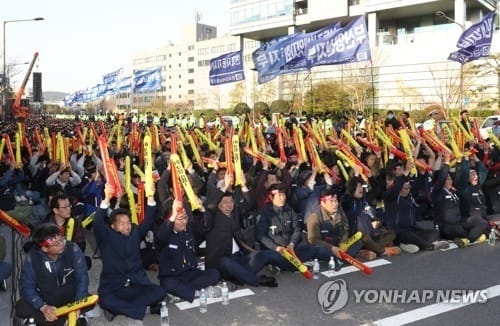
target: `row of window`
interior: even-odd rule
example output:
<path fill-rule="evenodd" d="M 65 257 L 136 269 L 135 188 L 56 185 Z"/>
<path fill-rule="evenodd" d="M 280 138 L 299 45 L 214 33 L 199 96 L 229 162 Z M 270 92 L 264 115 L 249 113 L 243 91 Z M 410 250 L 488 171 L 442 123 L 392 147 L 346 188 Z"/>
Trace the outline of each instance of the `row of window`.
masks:
<path fill-rule="evenodd" d="M 134 103 L 151 103 L 157 100 L 165 101 L 167 97 L 165 96 L 146 96 L 142 97 L 136 96 L 134 98 Z M 124 94 L 119 94 L 118 98 L 123 99 L 129 98 L 130 97 L 130 93 L 122 93 Z M 190 95 L 194 95 L 196 91 L 192 90 L 188 90 L 188 94 Z M 175 97 L 174 95 L 168 95 L 168 99 L 171 100 Z M 182 95 L 180 93 L 177 97 L 178 99 L 182 99 Z M 193 100 L 189 100 L 190 103 Z"/>
<path fill-rule="evenodd" d="M 161 63 L 167 60 L 167 56 L 168 55 L 158 55 L 154 56 L 138 58 L 133 60 L 133 64 L 134 66 L 139 65 L 150 64 Z M 172 53 L 169 53 L 168 56 L 170 58 L 172 58 Z M 182 56 L 182 52 L 178 52 L 178 56 Z"/>
<path fill-rule="evenodd" d="M 247 5 L 243 5 L 237 9 L 234 9 L 231 14 L 231 25 L 236 25 L 249 22 L 267 19 L 287 15 L 291 15 L 293 12 L 293 2 L 289 0 L 277 0 L 271 1 L 263 1 L 252 3 Z"/>
<path fill-rule="evenodd" d="M 202 48 L 198 49 L 198 55 L 207 55 L 211 53 L 213 54 L 218 53 L 224 53 L 228 52 L 235 51 L 236 47 L 236 43 L 232 43 L 230 44 L 221 45 L 210 47 Z"/>
<path fill-rule="evenodd" d="M 146 96 L 142 97 L 135 97 L 134 99 L 134 103 L 151 103 L 159 99 L 162 101 L 164 101 L 166 100 L 166 96 Z M 193 95 L 195 93 L 194 90 L 189 90 L 188 93 L 189 95 Z M 168 99 L 172 100 L 175 97 L 172 95 L 168 95 Z M 182 95 L 178 94 L 177 97 L 178 99 L 182 99 Z"/>

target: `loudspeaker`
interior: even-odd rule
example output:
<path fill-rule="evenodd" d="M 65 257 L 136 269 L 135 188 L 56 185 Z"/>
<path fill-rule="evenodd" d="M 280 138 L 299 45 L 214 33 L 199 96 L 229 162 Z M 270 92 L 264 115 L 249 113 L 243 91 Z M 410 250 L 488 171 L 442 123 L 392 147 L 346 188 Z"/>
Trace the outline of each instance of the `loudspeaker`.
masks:
<path fill-rule="evenodd" d="M 38 72 L 33 72 L 33 102 L 41 102 L 43 101 L 42 88 L 42 74 Z"/>

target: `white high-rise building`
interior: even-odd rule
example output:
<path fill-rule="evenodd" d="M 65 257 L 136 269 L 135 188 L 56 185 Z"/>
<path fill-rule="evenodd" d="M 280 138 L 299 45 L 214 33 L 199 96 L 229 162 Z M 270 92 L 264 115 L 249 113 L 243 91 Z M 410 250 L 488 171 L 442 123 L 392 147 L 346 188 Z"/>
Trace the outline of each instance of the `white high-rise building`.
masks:
<path fill-rule="evenodd" d="M 366 106 L 389 109 L 420 109 L 431 103 L 437 103 L 449 108 L 463 106 L 470 108 L 482 107 L 487 99 L 497 96 L 499 80 L 493 73 L 480 78 L 470 76 L 462 78 L 462 92 L 460 92 L 460 63 L 447 60 L 449 53 L 456 51 L 456 44 L 462 30 L 477 22 L 488 12 L 497 8 L 497 0 L 452 1 L 444 0 L 423 1 L 419 0 L 388 1 L 376 0 L 231 0 L 230 5 L 230 34 L 218 38 L 216 27 L 196 22 L 183 28 L 179 44 L 170 44 L 161 48 L 137 53 L 132 59 L 132 69 L 162 68 L 162 90 L 152 94 L 134 94 L 131 100 L 128 94 L 121 94 L 117 100 L 118 107 L 146 107 L 156 102 L 166 108 L 201 109 L 214 109 L 229 108 L 242 101 L 251 106 L 260 100 L 269 104 L 276 99 L 295 100 L 299 107 L 305 94 L 315 83 L 325 80 L 337 80 L 349 89 L 349 84 L 356 80 L 371 84 L 376 94 L 363 102 L 353 95 L 345 105 L 346 108 L 361 109 Z M 298 32 L 311 32 L 341 20 L 343 26 L 356 17 L 362 14 L 366 16 L 373 60 L 356 64 L 315 67 L 311 71 L 282 75 L 271 82 L 261 85 L 257 84 L 251 53 L 263 43 L 277 37 Z M 210 59 L 243 48 L 246 81 L 210 87 L 208 75 Z M 498 31 L 494 32 L 491 53 L 499 52 Z M 469 67 L 482 59 L 465 65 L 464 72 Z M 485 85 L 490 87 L 481 91 Z"/>
<path fill-rule="evenodd" d="M 132 102 L 131 108 L 138 108 L 147 107 L 155 103 L 165 109 L 179 108 L 187 111 L 194 109 L 215 109 L 228 108 L 240 102 L 252 102 L 248 100 L 251 90 L 256 88 L 254 81 L 253 87 L 248 83 L 253 77 L 251 54 L 259 45 L 259 41 L 249 40 L 244 40 L 242 46 L 240 37 L 228 35 L 217 37 L 217 27 L 206 25 L 195 22 L 195 23 L 183 26 L 179 44 L 171 44 L 157 49 L 142 51 L 134 55 L 132 62 L 133 70 L 140 69 L 149 69 L 161 67 L 162 71 L 162 90 L 155 93 L 141 94 L 132 94 L 132 99 L 129 98 L 129 94 L 122 94 L 118 106 L 122 108 L 128 108 Z M 247 82 L 227 84 L 216 86 L 209 86 L 209 64 L 211 59 L 227 53 L 240 50 L 244 46 L 244 63 Z"/>

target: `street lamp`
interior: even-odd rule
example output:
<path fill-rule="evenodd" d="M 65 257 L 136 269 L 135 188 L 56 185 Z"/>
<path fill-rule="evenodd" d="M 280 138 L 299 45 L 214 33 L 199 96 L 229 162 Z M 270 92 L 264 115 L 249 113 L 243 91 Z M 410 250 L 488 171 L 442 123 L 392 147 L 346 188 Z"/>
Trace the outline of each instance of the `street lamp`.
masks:
<path fill-rule="evenodd" d="M 461 63 L 460 69 L 459 86 L 459 94 L 460 100 L 459 98 L 460 104 L 460 111 L 464 110 L 463 109 L 464 102 L 463 95 L 463 83 L 464 75 L 463 66 L 465 66 Z M 434 13 L 436 16 L 441 17 L 452 23 L 458 25 L 461 29 L 462 34 L 465 30 L 465 26 L 462 24 L 453 19 L 448 16 L 442 11 L 438 11 Z"/>
<path fill-rule="evenodd" d="M 7 119 L 7 95 L 8 89 L 6 71 L 7 73 L 6 64 L 6 27 L 7 23 L 25 22 L 30 21 L 40 21 L 44 20 L 43 16 L 30 19 L 23 19 L 15 20 L 3 21 L 3 66 L 2 99 L 2 111 L 0 117 Z"/>

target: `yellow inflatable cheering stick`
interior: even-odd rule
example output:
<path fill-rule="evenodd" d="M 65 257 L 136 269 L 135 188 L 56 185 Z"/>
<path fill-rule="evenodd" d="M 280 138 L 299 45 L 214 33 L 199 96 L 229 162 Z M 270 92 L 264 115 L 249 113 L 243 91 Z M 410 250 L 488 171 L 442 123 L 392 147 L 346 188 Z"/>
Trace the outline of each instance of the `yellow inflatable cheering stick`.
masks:
<path fill-rule="evenodd" d="M 150 197 L 154 195 L 153 189 L 153 171 L 152 152 L 151 135 L 146 135 L 143 140 L 144 152 L 145 172 L 144 170 L 145 178 L 145 187 L 146 197 Z"/>

